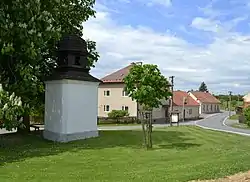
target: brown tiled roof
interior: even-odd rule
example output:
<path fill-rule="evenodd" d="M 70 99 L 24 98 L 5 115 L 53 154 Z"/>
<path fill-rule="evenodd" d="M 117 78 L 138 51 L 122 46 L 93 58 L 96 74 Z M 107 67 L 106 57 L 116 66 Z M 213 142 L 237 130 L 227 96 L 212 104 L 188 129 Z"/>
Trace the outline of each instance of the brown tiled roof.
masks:
<path fill-rule="evenodd" d="M 121 69 L 110 74 L 106 76 L 101 79 L 103 82 L 104 83 L 123 83 L 123 79 L 128 75 L 130 68 L 132 68 L 134 64 L 131 64 Z"/>
<path fill-rule="evenodd" d="M 221 102 L 218 100 L 218 99 L 208 92 L 193 91 L 195 92 L 191 92 L 200 102 L 205 103 L 211 103 L 215 104 L 215 103 L 217 104 Z"/>
<path fill-rule="evenodd" d="M 189 96 L 187 92 L 183 91 L 174 91 L 173 94 L 173 105 L 176 106 L 183 106 L 183 101 L 184 97 L 186 98 L 186 102 L 185 106 L 199 106 L 199 103 L 194 100 L 191 96 Z"/>

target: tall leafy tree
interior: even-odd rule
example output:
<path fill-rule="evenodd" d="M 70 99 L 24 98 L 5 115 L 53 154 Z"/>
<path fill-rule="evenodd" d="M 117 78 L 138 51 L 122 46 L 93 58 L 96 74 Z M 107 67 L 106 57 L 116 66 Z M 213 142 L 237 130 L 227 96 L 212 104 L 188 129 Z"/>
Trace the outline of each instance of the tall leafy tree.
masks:
<path fill-rule="evenodd" d="M 205 82 L 202 82 L 199 88 L 199 91 L 205 92 L 208 91 L 207 84 L 206 86 Z"/>
<path fill-rule="evenodd" d="M 134 100 L 136 100 L 139 105 L 143 107 L 141 111 L 150 111 L 152 114 L 152 109 L 160 107 L 163 99 L 167 99 L 172 94 L 169 90 L 169 83 L 167 79 L 163 76 L 157 66 L 157 65 L 148 64 L 140 65 L 135 64 L 130 70 L 128 75 L 124 79 L 125 85 L 125 89 L 129 96 Z M 144 141 L 147 148 L 152 148 L 152 118 L 147 120 L 146 121 L 146 131 L 144 125 L 143 119 L 142 121 L 142 125 L 144 136 Z"/>
<path fill-rule="evenodd" d="M 245 122 L 248 126 L 249 128 L 250 126 L 250 107 L 248 107 L 243 110 L 243 114 L 245 118 Z"/>
<path fill-rule="evenodd" d="M 44 100 L 44 78 L 51 74 L 52 69 L 56 66 L 56 56 L 54 53 L 57 47 L 57 42 L 63 35 L 70 34 L 77 34 L 82 36 L 83 27 L 82 23 L 95 15 L 93 8 L 95 0 L 24 0 L 1 0 L 0 5 L 0 82 L 3 86 L 4 90 L 12 93 L 21 98 L 22 103 L 26 105 L 26 106 L 23 112 L 23 116 L 27 131 L 29 130 L 29 125 L 28 116 L 37 109 L 42 111 Z M 87 40 L 89 55 L 89 66 L 93 67 L 99 56 L 96 50 L 96 45 L 94 41 Z"/>

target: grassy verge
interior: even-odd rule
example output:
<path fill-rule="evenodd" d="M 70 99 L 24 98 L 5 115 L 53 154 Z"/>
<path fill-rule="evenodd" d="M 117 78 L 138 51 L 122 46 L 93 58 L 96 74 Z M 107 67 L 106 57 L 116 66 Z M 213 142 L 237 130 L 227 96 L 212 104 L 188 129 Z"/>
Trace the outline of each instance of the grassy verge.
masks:
<path fill-rule="evenodd" d="M 231 126 L 237 128 L 246 129 L 250 129 L 250 128 L 247 124 L 241 123 L 234 123 L 236 124 L 232 124 Z"/>
<path fill-rule="evenodd" d="M 100 132 L 100 137 L 91 139 L 72 142 L 63 144 L 46 141 L 41 138 L 40 135 L 33 135 L 23 136 L 15 134 L 0 135 L 0 176 L 1 182 L 9 182 L 16 181 L 20 182 L 33 181 L 44 181 L 42 182 L 55 181 L 65 182 L 72 181 L 89 181 L 93 182 L 104 181 L 115 182 L 120 181 L 145 182 L 186 181 L 198 179 L 209 179 L 222 177 L 250 169 L 250 165 L 249 161 L 250 155 L 250 138 L 236 135 L 205 130 L 189 126 L 181 126 L 177 127 L 170 127 L 163 129 L 156 129 L 153 133 L 154 150 L 146 151 L 142 146 L 142 131 L 104 131 Z"/>
<path fill-rule="evenodd" d="M 234 120 L 238 120 L 239 115 L 236 114 L 231 116 L 230 115 L 229 119 Z"/>

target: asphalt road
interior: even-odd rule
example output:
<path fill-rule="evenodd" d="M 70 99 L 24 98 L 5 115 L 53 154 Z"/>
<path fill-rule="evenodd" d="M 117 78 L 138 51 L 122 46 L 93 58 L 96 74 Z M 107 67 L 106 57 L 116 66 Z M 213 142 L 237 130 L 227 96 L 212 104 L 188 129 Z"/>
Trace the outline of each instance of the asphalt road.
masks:
<path fill-rule="evenodd" d="M 230 126 L 229 127 L 230 123 L 235 122 L 233 121 L 228 119 L 228 112 L 224 112 L 205 119 L 206 120 L 197 121 L 196 124 L 198 126 L 205 129 L 210 129 L 212 130 L 225 132 L 237 134 L 241 135 L 250 136 L 250 130 L 245 129 L 235 128 Z"/>

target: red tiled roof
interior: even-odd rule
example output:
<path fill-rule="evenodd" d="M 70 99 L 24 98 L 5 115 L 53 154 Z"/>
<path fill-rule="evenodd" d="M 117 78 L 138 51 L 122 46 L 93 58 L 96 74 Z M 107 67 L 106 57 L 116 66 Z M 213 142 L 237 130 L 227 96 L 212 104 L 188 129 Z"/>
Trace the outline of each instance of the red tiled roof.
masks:
<path fill-rule="evenodd" d="M 130 68 L 132 68 L 134 64 L 132 62 L 131 64 L 110 74 L 106 76 L 101 79 L 103 82 L 104 83 L 123 83 L 123 79 L 128 75 Z"/>
<path fill-rule="evenodd" d="M 218 99 L 208 92 L 193 91 L 195 92 L 191 92 L 200 102 L 207 103 L 211 103 L 215 104 L 215 103 L 217 104 L 221 102 L 218 100 Z"/>
<path fill-rule="evenodd" d="M 133 65 L 132 64 L 123 68 L 108 75 L 101 79 L 104 83 L 123 83 L 123 79 L 128 75 L 130 69 Z"/>
<path fill-rule="evenodd" d="M 194 100 L 191 96 L 189 96 L 187 92 L 183 91 L 174 91 L 173 94 L 173 105 L 176 106 L 183 106 L 183 101 L 184 97 L 186 98 L 186 102 L 185 106 L 199 106 L 199 103 Z"/>

